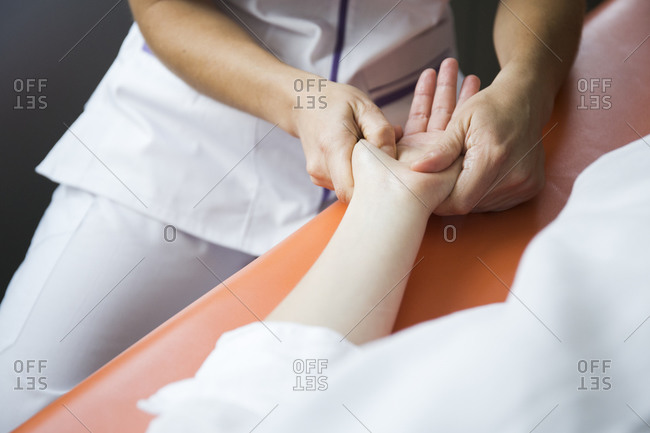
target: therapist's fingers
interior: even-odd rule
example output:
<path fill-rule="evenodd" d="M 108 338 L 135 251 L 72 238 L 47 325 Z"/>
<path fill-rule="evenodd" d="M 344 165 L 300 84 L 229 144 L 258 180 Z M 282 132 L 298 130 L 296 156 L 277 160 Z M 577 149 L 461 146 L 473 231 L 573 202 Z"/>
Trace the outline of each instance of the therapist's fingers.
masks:
<path fill-rule="evenodd" d="M 464 141 L 465 133 L 461 128 L 463 124 L 455 123 L 451 123 L 448 127 L 437 140 L 435 145 L 432 149 L 410 165 L 410 168 L 415 171 L 431 173 L 438 172 L 447 168 L 459 157 L 464 147 Z"/>
<path fill-rule="evenodd" d="M 415 91 L 408 118 L 404 131 L 404 135 L 409 135 L 426 131 L 430 116 L 436 85 L 436 72 L 432 69 L 426 69 L 420 76 L 416 85 Z"/>
<path fill-rule="evenodd" d="M 328 157 L 327 163 L 333 187 L 338 199 L 344 203 L 349 203 L 353 193 L 354 183 L 353 178 L 351 160 L 355 142 L 351 142 L 339 147 L 335 150 Z"/>
<path fill-rule="evenodd" d="M 463 160 L 463 166 L 455 185 L 451 193 L 433 212 L 438 215 L 457 215 L 470 213 L 486 193 L 492 185 L 496 182 L 500 166 L 497 162 L 487 146 L 474 146 L 466 154 Z"/>
<path fill-rule="evenodd" d="M 379 108 L 371 102 L 367 102 L 355 108 L 355 113 L 358 129 L 360 130 L 362 137 L 356 136 L 355 144 L 358 139 L 365 138 L 369 142 L 377 147 L 393 158 L 396 158 L 396 151 L 395 128 L 387 120 Z M 350 158 L 352 151 L 352 146 L 346 146 Z"/>
<path fill-rule="evenodd" d="M 402 127 L 398 125 L 393 125 L 395 133 L 395 141 L 398 142 L 401 140 L 404 135 L 404 131 Z"/>
<path fill-rule="evenodd" d="M 458 62 L 452 58 L 448 58 L 443 61 L 440 67 L 436 84 L 435 91 L 431 113 L 427 128 L 427 131 L 444 130 L 449 122 L 456 106 L 457 83 L 458 71 Z"/>

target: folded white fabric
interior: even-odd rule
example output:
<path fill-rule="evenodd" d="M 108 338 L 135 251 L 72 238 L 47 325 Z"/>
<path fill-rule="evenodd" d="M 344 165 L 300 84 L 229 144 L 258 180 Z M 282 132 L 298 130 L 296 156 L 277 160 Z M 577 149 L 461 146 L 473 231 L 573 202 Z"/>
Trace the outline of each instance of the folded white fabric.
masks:
<path fill-rule="evenodd" d="M 537 236 L 526 249 L 507 302 L 467 310 L 415 326 L 384 339 L 357 348 L 330 330 L 283 323 L 256 323 L 225 334 L 194 378 L 168 385 L 138 406 L 158 416 L 147 430 L 153 433 L 185 431 L 272 432 L 368 431 L 377 432 L 414 431 L 466 432 L 470 431 L 529 432 L 618 432 L 645 431 L 650 420 L 650 319 L 650 161 L 650 136 L 601 157 L 578 177 L 568 203 L 557 219 Z"/>
<path fill-rule="evenodd" d="M 257 322 L 224 334 L 219 340 L 216 346 L 194 377 L 167 385 L 147 400 L 137 403 L 140 408 L 162 416 L 151 424 L 149 431 L 159 432 L 174 431 L 176 426 L 193 426 L 198 431 L 213 431 L 235 425 L 248 426 L 248 431 L 277 405 L 294 405 L 299 400 L 315 393 L 294 391 L 308 386 L 303 378 L 312 374 L 297 375 L 293 371 L 305 372 L 308 360 L 340 360 L 359 351 L 358 347 L 344 339 L 337 333 L 325 328 L 297 326 L 289 323 L 274 323 L 262 324 Z M 328 366 L 321 366 L 321 371 L 332 367 L 331 362 Z"/>

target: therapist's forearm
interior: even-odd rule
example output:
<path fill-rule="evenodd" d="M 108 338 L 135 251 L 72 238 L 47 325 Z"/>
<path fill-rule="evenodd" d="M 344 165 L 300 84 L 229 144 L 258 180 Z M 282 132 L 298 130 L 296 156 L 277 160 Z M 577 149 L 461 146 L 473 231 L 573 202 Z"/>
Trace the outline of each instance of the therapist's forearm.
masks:
<path fill-rule="evenodd" d="M 129 0 L 135 18 L 150 48 L 163 63 L 185 81 L 199 91 L 217 100 L 275 124 L 290 132 L 293 127 L 290 123 L 292 102 L 290 93 L 295 79 L 312 75 L 284 64 L 256 43 L 244 29 L 216 8 L 211 1 L 197 0 Z"/>
<path fill-rule="evenodd" d="M 403 194 L 399 197 L 394 197 L 389 193 L 383 196 L 376 192 L 369 194 L 356 190 L 351 202 L 337 230 L 319 259 L 295 288 L 270 315 L 266 320 L 295 322 L 302 324 L 327 327 L 341 333 L 354 343 L 363 343 L 388 335 L 392 331 L 409 273 L 412 269 L 427 223 L 429 211 L 418 202 Z"/>
<path fill-rule="evenodd" d="M 496 80 L 505 80 L 521 88 L 533 98 L 537 98 L 543 109 L 541 115 L 546 118 L 550 116 L 555 96 L 566 77 L 575 57 L 580 37 L 585 7 L 585 0 L 504 0 L 499 3 L 494 26 L 494 42 L 496 51 L 502 70 Z"/>

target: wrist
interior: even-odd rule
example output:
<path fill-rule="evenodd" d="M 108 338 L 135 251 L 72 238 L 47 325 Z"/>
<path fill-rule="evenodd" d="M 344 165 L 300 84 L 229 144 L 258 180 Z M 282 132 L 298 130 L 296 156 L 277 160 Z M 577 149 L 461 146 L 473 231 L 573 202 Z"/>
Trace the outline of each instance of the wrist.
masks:
<path fill-rule="evenodd" d="M 297 136 L 293 115 L 293 82 L 301 72 L 292 67 L 280 62 L 275 67 L 260 72 L 264 79 L 262 90 L 258 95 L 256 103 L 260 108 L 259 117 L 271 123 L 276 124 L 282 129 L 292 135 Z"/>
<path fill-rule="evenodd" d="M 308 115 L 316 109 L 323 109 L 325 86 L 331 83 L 319 76 L 283 64 L 284 67 L 269 84 L 273 94 L 268 97 L 277 102 L 269 105 L 267 116 L 272 123 L 276 123 L 285 131 L 295 137 L 300 137 L 301 124 Z"/>
<path fill-rule="evenodd" d="M 400 180 L 394 179 L 393 185 L 373 185 L 369 187 L 363 185 L 355 186 L 353 196 L 349 205 L 354 208 L 361 208 L 368 218 L 374 220 L 384 218 L 391 218 L 407 225 L 411 225 L 426 224 L 431 214 L 433 209 L 423 203 L 423 199 L 419 198 L 415 193 L 402 184 L 396 185 Z"/>
<path fill-rule="evenodd" d="M 559 87 L 549 74 L 545 74 L 545 70 L 531 61 L 522 61 L 512 60 L 503 67 L 495 79 L 493 83 L 505 90 L 503 91 L 512 95 L 514 101 L 526 101 L 530 108 L 532 118 L 538 121 L 542 125 L 546 123 L 550 117 L 553 108 L 556 95 Z"/>

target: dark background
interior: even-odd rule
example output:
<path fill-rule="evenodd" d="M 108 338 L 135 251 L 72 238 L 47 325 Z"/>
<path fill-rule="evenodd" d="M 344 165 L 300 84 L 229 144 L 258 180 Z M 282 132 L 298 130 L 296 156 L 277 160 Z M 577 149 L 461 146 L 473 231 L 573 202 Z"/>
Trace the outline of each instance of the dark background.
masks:
<path fill-rule="evenodd" d="M 112 62 L 132 21 L 127 0 L 61 0 L 54 2 L 42 0 L 3 2 L 0 8 L 0 176 L 0 297 L 1 299 L 12 275 L 23 259 L 34 231 L 49 202 L 51 194 L 56 185 L 35 173 L 34 168 L 43 158 L 65 130 L 63 123 L 71 124 L 81 112 L 84 104 Z M 492 24 L 498 0 L 451 0 L 455 15 L 460 66 L 465 74 L 473 73 L 480 77 L 484 86 L 490 83 L 499 69 L 492 43 Z M 36 89 L 27 94 L 44 97 L 45 109 L 16 109 L 18 93 L 14 89 L 16 78 L 22 83 L 32 79 L 47 79 L 46 86 L 40 94 Z M 596 6 L 602 0 L 589 0 L 589 8 Z"/>

